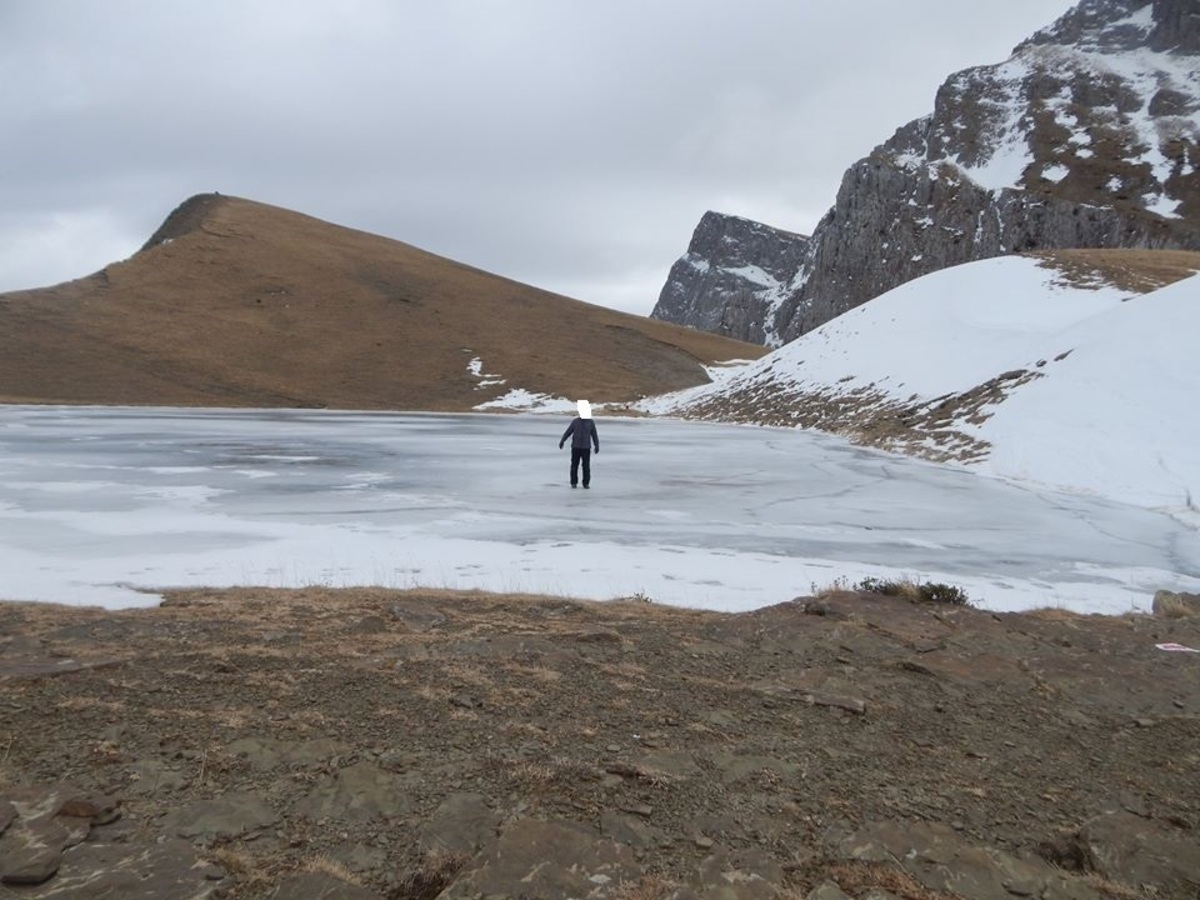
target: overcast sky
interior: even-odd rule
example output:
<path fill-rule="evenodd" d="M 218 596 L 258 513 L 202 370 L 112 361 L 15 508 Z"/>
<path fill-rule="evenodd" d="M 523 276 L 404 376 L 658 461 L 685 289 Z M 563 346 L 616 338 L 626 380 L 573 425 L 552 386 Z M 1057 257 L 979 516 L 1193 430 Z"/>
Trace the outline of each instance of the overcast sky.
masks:
<path fill-rule="evenodd" d="M 843 171 L 906 122 L 931 111 L 937 86 L 954 70 L 1005 60 L 1013 46 L 1069 9 L 1071 0 L 725 0 L 105 0 L 3 0 L 0 4 L 0 291 L 48 285 L 90 273 L 134 253 L 175 206 L 192 194 L 213 191 L 259 200 L 403 241 L 490 271 L 585 300 L 646 315 L 704 211 L 713 209 L 807 234 L 832 203 Z"/>

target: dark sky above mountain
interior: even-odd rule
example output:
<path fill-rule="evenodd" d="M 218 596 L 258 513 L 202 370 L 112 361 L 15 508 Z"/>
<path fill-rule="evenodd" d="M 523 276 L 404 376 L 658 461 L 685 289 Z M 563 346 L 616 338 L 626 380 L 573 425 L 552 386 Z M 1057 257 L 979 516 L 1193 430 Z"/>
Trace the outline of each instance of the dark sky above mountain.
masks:
<path fill-rule="evenodd" d="M 936 87 L 954 70 L 1004 60 L 1014 45 L 1067 10 L 1070 0 L 1020 0 L 972 5 L 956 0 L 865 1 L 759 0 L 737 5 L 711 0 L 446 0 L 434 4 L 399 0 L 229 0 L 171 4 L 150 0 L 6 0 L 0 7 L 0 114 L 5 139 L 0 177 L 0 291 L 41 286 L 84 275 L 134 252 L 175 205 L 192 194 L 214 190 L 259 200 L 397 239 L 524 282 L 604 305 L 648 314 L 673 262 L 684 250 L 699 218 L 708 208 L 807 233 L 832 203 L 843 169 L 908 121 L 931 110 Z"/>

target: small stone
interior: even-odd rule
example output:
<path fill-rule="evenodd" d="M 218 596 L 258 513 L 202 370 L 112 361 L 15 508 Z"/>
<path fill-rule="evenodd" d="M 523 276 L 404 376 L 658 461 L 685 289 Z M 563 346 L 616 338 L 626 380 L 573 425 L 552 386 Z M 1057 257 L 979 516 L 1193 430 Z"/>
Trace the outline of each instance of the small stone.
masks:
<path fill-rule="evenodd" d="M 702 835 L 697 837 L 693 840 L 696 846 L 703 849 L 708 849 L 714 846 L 714 842 L 713 839 Z"/>

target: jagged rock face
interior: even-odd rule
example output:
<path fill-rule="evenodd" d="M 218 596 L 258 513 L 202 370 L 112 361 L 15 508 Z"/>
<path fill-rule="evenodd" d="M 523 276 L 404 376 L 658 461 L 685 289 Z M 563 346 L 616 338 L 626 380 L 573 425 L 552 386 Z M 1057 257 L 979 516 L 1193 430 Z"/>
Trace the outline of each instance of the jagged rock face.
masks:
<path fill-rule="evenodd" d="M 1085 247 L 1200 249 L 1200 9 L 1193 0 L 1084 0 L 1056 22 L 1027 40 L 1002 64 L 969 69 L 951 76 L 938 91 L 933 114 L 908 124 L 845 173 L 835 205 L 821 221 L 789 277 L 777 263 L 771 267 L 787 285 L 768 301 L 742 293 L 722 296 L 720 283 L 712 280 L 683 313 L 704 308 L 706 319 L 676 318 L 679 309 L 661 301 L 652 315 L 749 340 L 787 341 L 908 280 L 948 266 L 1022 250 Z M 773 261 L 759 257 L 746 261 L 766 270 Z M 697 255 L 688 263 L 696 268 L 714 261 Z"/>
<path fill-rule="evenodd" d="M 806 251 L 809 238 L 737 217 L 710 212 L 703 216 L 693 235 L 686 254 L 673 265 L 653 313 L 654 317 L 717 333 L 743 335 L 742 339 L 771 344 L 774 310 L 790 295 L 789 284 Z"/>

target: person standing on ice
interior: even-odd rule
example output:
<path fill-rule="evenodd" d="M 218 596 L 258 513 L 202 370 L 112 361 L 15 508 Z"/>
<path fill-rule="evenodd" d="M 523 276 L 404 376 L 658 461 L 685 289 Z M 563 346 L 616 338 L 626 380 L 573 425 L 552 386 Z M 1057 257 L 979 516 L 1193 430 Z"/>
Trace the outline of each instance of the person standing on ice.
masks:
<path fill-rule="evenodd" d="M 580 399 L 577 403 L 578 416 L 570 423 L 559 442 L 560 450 L 567 439 L 571 438 L 570 486 L 574 489 L 578 484 L 578 472 L 581 462 L 583 478 L 582 483 L 584 489 L 589 489 L 591 477 L 590 460 L 593 445 L 597 455 L 600 449 L 596 426 L 593 419 L 589 401 Z"/>

